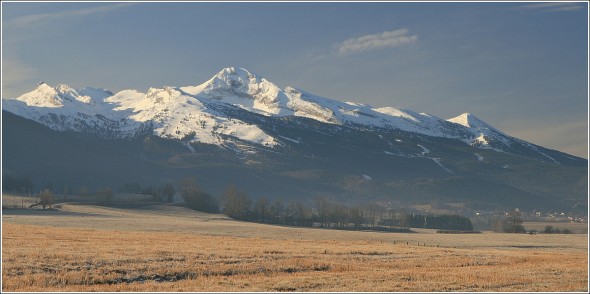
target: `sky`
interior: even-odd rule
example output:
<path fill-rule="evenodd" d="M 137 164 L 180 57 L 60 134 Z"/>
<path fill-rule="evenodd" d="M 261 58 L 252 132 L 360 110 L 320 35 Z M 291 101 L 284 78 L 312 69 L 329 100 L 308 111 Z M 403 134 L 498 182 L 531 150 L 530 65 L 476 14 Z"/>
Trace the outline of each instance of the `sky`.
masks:
<path fill-rule="evenodd" d="M 468 112 L 507 134 L 546 147 L 588 159 L 588 4 L 583 2 L 556 3 L 207 3 L 41 3 L 2 2 L 2 97 L 16 97 L 35 88 L 41 80 L 53 85 L 66 84 L 75 87 L 91 86 L 109 89 L 114 92 L 126 89 L 136 89 L 144 92 L 151 87 L 197 85 L 206 81 L 222 69 L 231 66 L 246 68 L 281 87 L 292 86 L 327 98 L 365 103 L 377 107 L 393 106 L 431 114 L 446 119 Z"/>

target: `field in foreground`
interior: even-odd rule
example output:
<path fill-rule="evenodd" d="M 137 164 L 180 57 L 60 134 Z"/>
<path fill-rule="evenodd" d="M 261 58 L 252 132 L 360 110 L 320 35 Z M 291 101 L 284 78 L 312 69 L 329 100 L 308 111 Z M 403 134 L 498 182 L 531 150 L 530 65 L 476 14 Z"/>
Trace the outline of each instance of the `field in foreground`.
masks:
<path fill-rule="evenodd" d="M 3 210 L 2 239 L 2 291 L 582 291 L 588 291 L 587 235 L 523 235 L 486 233 L 465 235 L 437 234 L 429 230 L 408 234 L 398 233 L 354 232 L 272 226 L 233 221 L 221 215 L 194 212 L 180 207 L 157 205 L 133 208 L 110 208 L 82 205 L 63 205 L 56 211 Z"/>

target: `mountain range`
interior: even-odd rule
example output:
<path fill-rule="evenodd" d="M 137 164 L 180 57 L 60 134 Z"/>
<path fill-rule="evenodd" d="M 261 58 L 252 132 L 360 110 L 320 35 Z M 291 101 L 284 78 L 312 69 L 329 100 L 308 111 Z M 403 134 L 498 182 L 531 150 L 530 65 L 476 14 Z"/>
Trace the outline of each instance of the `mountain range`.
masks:
<path fill-rule="evenodd" d="M 125 182 L 156 183 L 175 180 L 185 175 L 196 175 L 204 187 L 218 194 L 229 182 L 238 183 L 252 193 L 260 196 L 310 199 L 320 196 L 352 202 L 365 201 L 395 202 L 405 205 L 425 203 L 466 203 L 473 207 L 561 207 L 565 209 L 587 206 L 587 160 L 533 144 L 508 135 L 467 112 L 446 120 L 432 115 L 394 107 L 377 108 L 364 104 L 325 98 L 291 87 L 281 88 L 266 79 L 243 68 L 230 67 L 222 70 L 206 82 L 196 86 L 149 88 L 146 94 L 135 90 L 125 90 L 115 93 L 108 90 L 88 87 L 77 89 L 64 85 L 52 86 L 42 82 L 32 91 L 15 98 L 2 98 L 4 172 L 30 175 L 39 182 L 50 181 L 71 185 L 119 185 Z M 103 164 L 111 158 L 127 164 L 116 171 Z M 90 174 L 84 170 L 93 166 L 102 166 Z M 79 160 L 69 162 L 65 152 Z M 101 150 L 89 146 L 110 146 Z"/>

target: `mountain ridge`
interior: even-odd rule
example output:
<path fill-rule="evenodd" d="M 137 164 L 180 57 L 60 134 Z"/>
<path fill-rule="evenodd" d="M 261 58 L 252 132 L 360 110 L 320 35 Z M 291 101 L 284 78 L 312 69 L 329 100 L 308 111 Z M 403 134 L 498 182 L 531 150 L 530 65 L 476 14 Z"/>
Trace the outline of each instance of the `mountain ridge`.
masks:
<path fill-rule="evenodd" d="M 507 135 L 468 113 L 446 120 L 427 114 L 401 108 L 391 107 L 376 108 L 362 103 L 344 102 L 319 96 L 288 86 L 282 89 L 265 78 L 243 68 L 229 67 L 221 70 L 206 82 L 196 86 L 150 88 L 145 94 L 135 90 L 123 90 L 113 94 L 110 90 L 87 87 L 78 90 L 62 84 L 52 87 L 42 81 L 35 89 L 16 98 L 8 99 L 3 98 L 3 110 L 28 118 L 60 131 L 92 132 L 108 138 L 134 136 L 151 128 L 160 137 L 224 146 L 233 145 L 238 141 L 244 141 L 258 146 L 272 148 L 280 143 L 280 136 L 271 136 L 257 125 L 227 113 L 230 105 L 264 117 L 304 117 L 323 123 L 366 129 L 380 129 L 397 130 L 429 136 L 456 139 L 479 149 L 489 149 L 501 152 L 524 154 L 559 164 L 568 162 L 567 157 L 557 158 L 547 155 L 544 148 Z"/>

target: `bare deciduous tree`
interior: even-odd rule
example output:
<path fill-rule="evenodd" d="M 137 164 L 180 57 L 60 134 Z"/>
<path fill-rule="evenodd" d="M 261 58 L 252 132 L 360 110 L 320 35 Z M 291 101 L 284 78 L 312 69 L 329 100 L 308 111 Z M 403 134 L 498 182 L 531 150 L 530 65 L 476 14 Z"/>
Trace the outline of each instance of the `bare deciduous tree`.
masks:
<path fill-rule="evenodd" d="M 39 205 L 41 205 L 43 209 L 44 211 L 48 205 L 49 209 L 53 203 L 53 194 L 50 189 L 44 189 L 40 194 L 40 200 Z"/>

